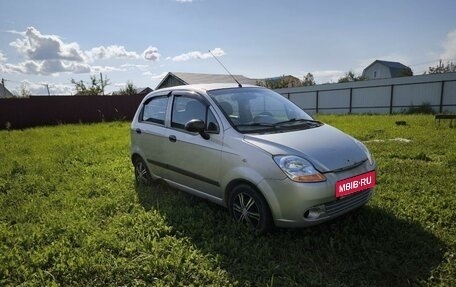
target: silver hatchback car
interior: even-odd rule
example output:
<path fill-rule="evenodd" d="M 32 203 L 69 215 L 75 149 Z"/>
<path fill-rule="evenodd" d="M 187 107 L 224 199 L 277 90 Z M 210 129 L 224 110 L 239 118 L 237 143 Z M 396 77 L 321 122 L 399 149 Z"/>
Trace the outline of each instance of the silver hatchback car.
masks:
<path fill-rule="evenodd" d="M 232 84 L 204 84 L 172 87 L 155 91 L 145 97 L 138 108 L 131 125 L 131 156 L 137 182 L 147 184 L 159 178 L 174 187 L 227 207 L 232 217 L 260 232 L 268 231 L 272 226 L 287 227 L 301 227 L 314 225 L 329 220 L 366 204 L 373 194 L 376 177 L 376 165 L 368 149 L 359 141 L 333 127 L 315 120 L 293 103 L 274 91 L 256 86 L 240 86 Z"/>

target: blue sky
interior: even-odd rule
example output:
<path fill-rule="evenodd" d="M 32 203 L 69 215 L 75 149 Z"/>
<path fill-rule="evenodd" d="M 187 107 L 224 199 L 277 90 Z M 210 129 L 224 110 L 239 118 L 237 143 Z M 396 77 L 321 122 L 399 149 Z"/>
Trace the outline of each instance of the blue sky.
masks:
<path fill-rule="evenodd" d="M 421 74 L 440 59 L 456 61 L 456 1 L 398 1 L 362 1 L 236 0 L 179 0 L 120 1 L 14 0 L 0 0 L 1 11 L 0 24 L 0 76 L 6 80 L 5 86 L 14 92 L 23 82 L 35 94 L 47 93 L 43 84 L 49 84 L 51 94 L 74 93 L 71 79 L 88 81 L 90 75 L 102 73 L 111 80 L 107 91 L 119 90 L 128 80 L 138 87 L 155 87 L 167 72 L 224 73 L 223 68 L 206 51 L 212 50 L 231 72 L 253 78 L 260 78 L 291 74 L 301 78 L 308 72 L 314 74 L 317 83 L 335 81 L 349 70 L 361 73 L 363 68 L 376 59 L 399 61 L 411 67 L 415 74 Z"/>

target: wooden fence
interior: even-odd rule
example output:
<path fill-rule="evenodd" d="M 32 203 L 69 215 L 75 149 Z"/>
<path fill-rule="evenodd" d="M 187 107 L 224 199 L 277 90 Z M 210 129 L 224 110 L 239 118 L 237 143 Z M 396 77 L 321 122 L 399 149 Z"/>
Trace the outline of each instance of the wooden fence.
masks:
<path fill-rule="evenodd" d="M 36 126 L 61 124 L 68 123 L 88 123 L 105 121 L 126 120 L 131 120 L 139 104 L 144 96 L 126 96 L 32 96 L 28 98 L 18 98 L 0 99 L 0 129 L 18 129 Z"/>

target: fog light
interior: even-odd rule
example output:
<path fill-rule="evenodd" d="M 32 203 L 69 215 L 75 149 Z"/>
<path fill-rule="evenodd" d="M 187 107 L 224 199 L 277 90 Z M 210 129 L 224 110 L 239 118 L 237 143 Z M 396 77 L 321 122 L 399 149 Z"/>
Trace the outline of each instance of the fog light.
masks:
<path fill-rule="evenodd" d="M 325 213 L 325 207 L 324 205 L 320 205 L 318 206 L 312 207 L 312 208 L 308 210 L 304 213 L 304 217 L 310 219 L 316 219 L 320 217 L 321 215 Z"/>

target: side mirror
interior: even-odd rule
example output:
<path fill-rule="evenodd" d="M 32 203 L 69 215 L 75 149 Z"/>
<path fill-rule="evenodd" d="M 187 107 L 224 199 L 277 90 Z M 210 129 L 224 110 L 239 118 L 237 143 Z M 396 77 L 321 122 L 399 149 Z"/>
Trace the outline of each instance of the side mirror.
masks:
<path fill-rule="evenodd" d="M 185 124 L 185 130 L 186 130 L 190 132 L 196 132 L 200 134 L 204 139 L 208 140 L 211 137 L 205 131 L 206 125 L 204 121 L 197 119 L 192 119 Z"/>

